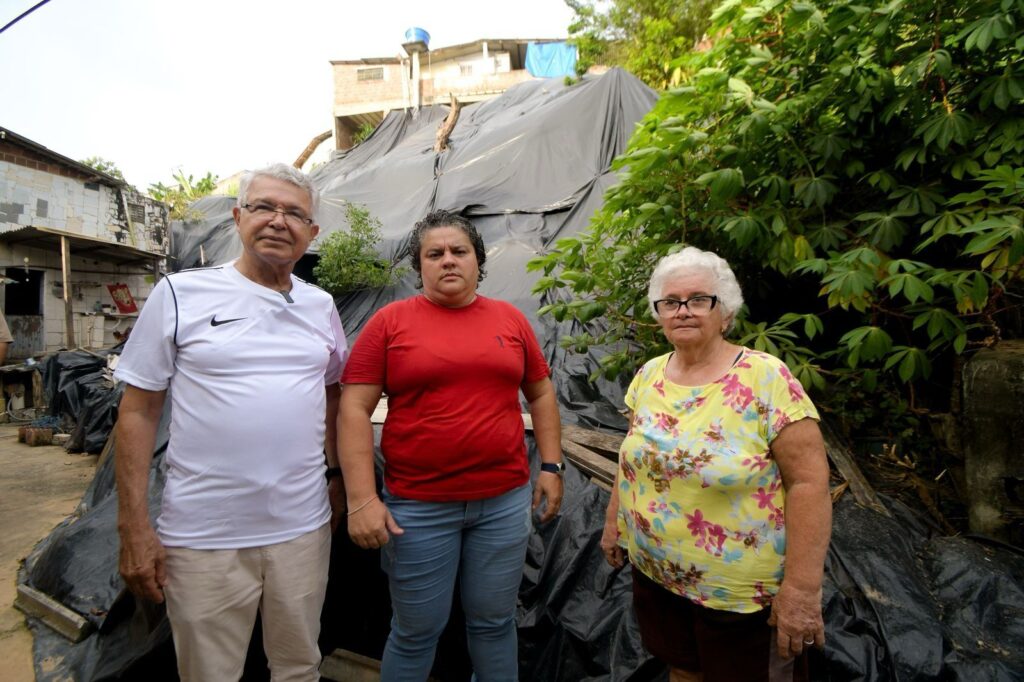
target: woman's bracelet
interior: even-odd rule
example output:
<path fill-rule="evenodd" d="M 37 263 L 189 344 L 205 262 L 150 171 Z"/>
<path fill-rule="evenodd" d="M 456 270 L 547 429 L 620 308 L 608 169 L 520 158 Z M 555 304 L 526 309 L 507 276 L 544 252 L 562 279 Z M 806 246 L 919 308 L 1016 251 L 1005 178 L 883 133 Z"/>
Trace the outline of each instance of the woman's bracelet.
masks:
<path fill-rule="evenodd" d="M 363 509 L 370 504 L 374 500 L 378 499 L 376 495 L 374 495 L 363 503 L 354 509 L 347 512 L 347 516 L 351 516 L 355 514 Z"/>

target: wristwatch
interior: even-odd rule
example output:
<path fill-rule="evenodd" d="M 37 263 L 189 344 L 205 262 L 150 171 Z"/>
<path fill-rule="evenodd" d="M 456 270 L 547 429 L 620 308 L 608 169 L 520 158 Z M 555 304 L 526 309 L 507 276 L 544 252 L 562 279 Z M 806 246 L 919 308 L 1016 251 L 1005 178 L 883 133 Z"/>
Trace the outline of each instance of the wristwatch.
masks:
<path fill-rule="evenodd" d="M 556 463 L 542 462 L 541 467 L 541 471 L 555 474 L 561 476 L 565 469 L 565 463 L 560 461 Z"/>

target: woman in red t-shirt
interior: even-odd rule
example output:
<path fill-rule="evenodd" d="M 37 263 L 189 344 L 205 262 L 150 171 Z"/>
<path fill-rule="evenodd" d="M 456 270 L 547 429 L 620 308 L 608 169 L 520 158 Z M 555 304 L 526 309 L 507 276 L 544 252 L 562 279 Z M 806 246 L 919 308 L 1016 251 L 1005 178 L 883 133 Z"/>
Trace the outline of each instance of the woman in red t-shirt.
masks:
<path fill-rule="evenodd" d="M 517 680 L 516 606 L 532 512 L 545 500 L 541 523 L 556 515 L 562 498 L 560 420 L 550 372 L 528 321 L 514 306 L 476 294 L 487 256 L 480 236 L 468 219 L 438 210 L 416 224 L 410 239 L 410 255 L 424 294 L 390 304 L 377 312 L 359 334 L 341 379 L 344 385 L 339 423 L 339 447 L 348 504 L 348 527 L 351 538 L 362 548 L 382 548 L 382 564 L 389 577 L 394 616 L 382 663 L 381 680 L 427 680 L 437 644 L 448 618 L 457 574 L 459 578 L 470 654 L 478 679 Z M 381 441 L 385 464 L 383 490 L 378 498 L 374 478 L 372 414 L 383 392 L 388 394 L 388 410 Z M 531 492 L 519 394 L 526 396 L 543 467 Z"/>

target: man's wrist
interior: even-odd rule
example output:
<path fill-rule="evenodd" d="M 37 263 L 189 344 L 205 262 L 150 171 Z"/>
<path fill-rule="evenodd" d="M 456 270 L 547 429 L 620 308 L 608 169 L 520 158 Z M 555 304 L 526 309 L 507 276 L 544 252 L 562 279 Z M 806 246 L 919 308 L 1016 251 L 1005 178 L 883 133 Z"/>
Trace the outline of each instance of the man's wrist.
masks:
<path fill-rule="evenodd" d="M 564 462 L 560 461 L 558 462 L 542 462 L 540 468 L 542 472 L 552 473 L 560 476 L 564 473 L 565 467 Z"/>
<path fill-rule="evenodd" d="M 340 467 L 327 467 L 325 472 L 325 476 L 328 481 L 334 478 L 342 476 L 342 471 Z"/>

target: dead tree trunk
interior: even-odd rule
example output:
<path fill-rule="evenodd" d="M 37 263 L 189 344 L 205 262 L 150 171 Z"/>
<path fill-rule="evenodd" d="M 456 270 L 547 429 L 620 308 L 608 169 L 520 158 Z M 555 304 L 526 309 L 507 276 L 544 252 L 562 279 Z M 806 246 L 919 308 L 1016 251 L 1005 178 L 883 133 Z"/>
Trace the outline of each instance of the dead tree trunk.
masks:
<path fill-rule="evenodd" d="M 306 162 L 320 144 L 331 137 L 334 133 L 329 130 L 314 137 L 303 151 L 293 163 L 293 166 L 298 169 L 301 169 Z"/>
<path fill-rule="evenodd" d="M 449 136 L 453 131 L 459 116 L 462 105 L 453 94 L 450 94 L 450 112 L 437 131 L 434 149 L 435 153 L 439 153 L 447 150 Z"/>

